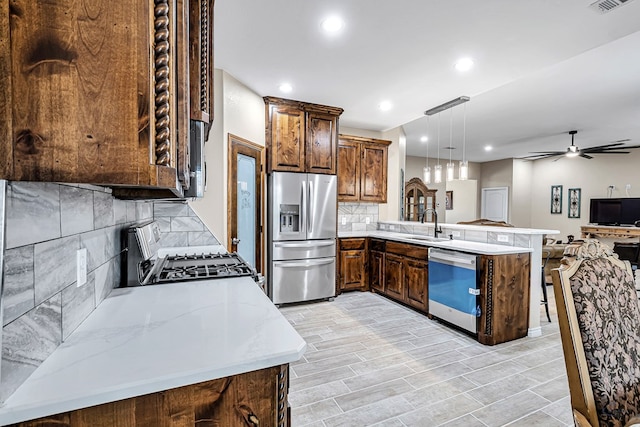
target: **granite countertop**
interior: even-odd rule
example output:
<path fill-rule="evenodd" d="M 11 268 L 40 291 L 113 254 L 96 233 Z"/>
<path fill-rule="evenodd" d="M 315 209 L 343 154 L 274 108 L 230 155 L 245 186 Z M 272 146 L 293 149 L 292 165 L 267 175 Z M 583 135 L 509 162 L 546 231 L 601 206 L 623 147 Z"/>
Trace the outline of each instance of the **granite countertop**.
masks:
<path fill-rule="evenodd" d="M 493 244 L 453 239 L 451 240 L 442 238 L 435 240 L 422 240 L 420 239 L 428 236 L 423 235 L 393 232 L 377 230 L 377 231 L 338 232 L 338 238 L 363 237 L 373 237 L 387 240 L 391 240 L 414 244 L 473 253 L 484 255 L 499 255 L 534 252 L 532 248 L 521 247 Z"/>
<path fill-rule="evenodd" d="M 241 277 L 128 288 L 115 289 L 96 309 L 13 394 L 0 409 L 0 425 L 8 424 L 137 396 L 295 361 L 301 358 L 306 348 L 306 343 L 250 277 Z"/>

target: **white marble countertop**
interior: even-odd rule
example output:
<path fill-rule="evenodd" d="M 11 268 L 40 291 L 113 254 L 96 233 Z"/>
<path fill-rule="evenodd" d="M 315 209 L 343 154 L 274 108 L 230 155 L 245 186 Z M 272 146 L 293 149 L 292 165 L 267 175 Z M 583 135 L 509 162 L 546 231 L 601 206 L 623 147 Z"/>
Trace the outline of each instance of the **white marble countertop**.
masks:
<path fill-rule="evenodd" d="M 502 245 L 460 240 L 438 239 L 437 241 L 425 240 L 419 240 L 426 235 L 392 232 L 379 230 L 377 231 L 338 232 L 338 238 L 363 237 L 372 237 L 414 244 L 473 253 L 485 255 L 499 255 L 521 253 L 529 253 L 534 250 L 530 248 Z"/>
<path fill-rule="evenodd" d="M 0 409 L 0 425 L 17 422 L 191 384 L 296 361 L 304 354 L 306 343 L 250 277 L 233 278 L 115 289 L 96 309 L 13 394 Z"/>

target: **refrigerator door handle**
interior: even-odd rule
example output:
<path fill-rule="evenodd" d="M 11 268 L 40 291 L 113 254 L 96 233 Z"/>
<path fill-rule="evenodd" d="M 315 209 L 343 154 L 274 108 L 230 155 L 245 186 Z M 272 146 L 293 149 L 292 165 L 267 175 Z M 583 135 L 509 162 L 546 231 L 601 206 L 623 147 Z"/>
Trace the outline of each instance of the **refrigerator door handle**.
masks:
<path fill-rule="evenodd" d="M 308 205 L 308 223 L 307 230 L 308 228 L 308 233 L 312 233 L 313 229 L 313 223 L 314 219 L 313 217 L 314 207 L 312 206 L 313 196 L 313 181 L 309 180 L 308 185 L 309 183 Z"/>
<path fill-rule="evenodd" d="M 330 246 L 335 245 L 335 242 L 332 240 L 325 242 L 315 242 L 315 241 L 311 243 L 307 242 L 303 243 L 283 243 L 275 242 L 274 245 L 277 248 L 312 248 L 317 247 Z"/>
<path fill-rule="evenodd" d="M 273 263 L 274 267 L 289 268 L 295 268 L 306 267 L 310 268 L 333 263 L 335 262 L 335 258 L 328 258 L 330 259 L 312 260 L 300 262 L 295 262 L 287 261 L 275 262 Z"/>
<path fill-rule="evenodd" d="M 306 218 L 308 214 L 307 205 L 308 201 L 306 199 L 306 181 L 304 180 L 302 181 L 301 182 L 301 200 L 300 204 L 302 212 L 300 213 L 302 214 L 300 220 L 300 231 L 304 231 L 307 219 Z"/>

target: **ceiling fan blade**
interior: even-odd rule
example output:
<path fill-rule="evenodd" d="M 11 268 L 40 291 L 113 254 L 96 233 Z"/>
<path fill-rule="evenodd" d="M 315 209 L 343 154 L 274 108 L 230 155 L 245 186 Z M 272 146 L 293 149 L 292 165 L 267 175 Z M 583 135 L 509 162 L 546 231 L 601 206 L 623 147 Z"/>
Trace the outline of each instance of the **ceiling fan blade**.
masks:
<path fill-rule="evenodd" d="M 628 154 L 631 152 L 629 151 L 610 151 L 606 150 L 608 151 L 599 151 L 591 152 L 588 154 Z"/>
<path fill-rule="evenodd" d="M 583 153 L 580 153 L 579 156 L 587 159 L 592 159 L 593 157 Z"/>
<path fill-rule="evenodd" d="M 613 143 L 615 144 L 611 144 L 596 146 L 594 146 L 582 149 L 581 151 L 587 151 L 587 152 L 600 150 L 605 149 L 611 149 L 622 148 L 621 146 L 625 144 L 621 143 Z"/>
<path fill-rule="evenodd" d="M 562 152 L 558 153 L 546 153 L 534 154 L 529 156 L 521 157 L 521 159 L 533 159 L 535 160 L 540 159 L 557 156 L 564 154 L 565 153 Z"/>
<path fill-rule="evenodd" d="M 567 153 L 563 151 L 539 151 L 537 152 L 528 152 L 532 154 L 545 155 L 559 155 Z"/>

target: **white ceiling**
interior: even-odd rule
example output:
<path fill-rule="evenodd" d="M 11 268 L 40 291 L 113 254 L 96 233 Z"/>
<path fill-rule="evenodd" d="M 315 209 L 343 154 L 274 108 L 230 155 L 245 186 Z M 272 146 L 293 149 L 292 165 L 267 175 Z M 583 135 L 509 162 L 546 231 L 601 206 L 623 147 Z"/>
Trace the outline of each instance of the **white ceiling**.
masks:
<path fill-rule="evenodd" d="M 427 119 L 422 112 L 464 94 L 472 98 L 466 105 L 466 159 L 480 162 L 527 155 L 529 151 L 564 150 L 570 143 L 569 130 L 577 129 L 576 145 L 583 148 L 631 137 L 631 144 L 640 144 L 640 1 L 631 1 L 608 13 L 599 15 L 588 7 L 592 0 L 404 0 L 400 1 L 376 0 L 271 0 L 215 0 L 215 66 L 228 72 L 261 96 L 277 96 L 340 107 L 345 110 L 340 119 L 341 126 L 378 131 L 404 126 L 407 137 L 407 155 L 425 155 L 427 146 L 418 139 L 427 132 Z M 463 106 L 440 114 L 440 158 L 448 158 L 450 152 L 442 147 L 454 145 L 453 159 L 461 159 Z M 340 36 L 328 37 L 321 31 L 320 22 L 330 14 L 340 14 L 347 23 Z M 453 69 L 454 62 L 465 55 L 474 58 L 475 69 L 463 74 Z M 437 155 L 437 116 L 430 116 L 430 156 Z M 279 93 L 278 86 L 286 81 L 294 87 L 290 94 Z M 394 105 L 390 111 L 381 112 L 377 105 L 386 99 Z M 451 113 L 453 111 L 453 143 L 449 139 Z M 482 148 L 488 143 L 495 147 L 489 154 Z"/>

